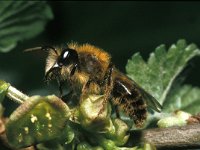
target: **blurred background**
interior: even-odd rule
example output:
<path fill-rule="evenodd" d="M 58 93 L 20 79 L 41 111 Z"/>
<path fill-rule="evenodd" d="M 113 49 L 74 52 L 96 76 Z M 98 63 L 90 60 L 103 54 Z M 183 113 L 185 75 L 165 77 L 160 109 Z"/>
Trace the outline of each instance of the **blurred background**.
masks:
<path fill-rule="evenodd" d="M 26 53 L 22 51 L 28 48 L 47 45 L 57 46 L 64 45 L 71 41 L 76 41 L 80 43 L 89 43 L 102 48 L 112 55 L 112 59 L 116 66 L 123 72 L 125 72 L 125 66 L 129 58 L 136 52 L 140 52 L 146 61 L 148 57 L 155 48 L 161 44 L 165 44 L 168 47 L 179 39 L 183 38 L 187 40 L 188 43 L 195 43 L 200 47 L 200 2 L 128 2 L 124 1 L 102 2 L 81 2 L 77 1 L 73 2 L 54 2 L 48 2 L 54 14 L 54 18 L 46 24 L 44 31 L 34 38 L 20 42 L 16 48 L 8 53 L 0 53 L 0 79 L 5 80 L 24 92 L 30 95 L 40 94 L 42 95 L 53 94 L 58 94 L 56 84 L 45 85 L 44 80 L 44 73 L 45 61 L 47 54 L 41 51 Z M 196 86 L 200 86 L 200 58 L 194 58 L 187 68 L 189 70 L 185 82 Z M 13 104 L 9 106 L 14 108 L 13 102 L 5 101 L 6 105 Z"/>

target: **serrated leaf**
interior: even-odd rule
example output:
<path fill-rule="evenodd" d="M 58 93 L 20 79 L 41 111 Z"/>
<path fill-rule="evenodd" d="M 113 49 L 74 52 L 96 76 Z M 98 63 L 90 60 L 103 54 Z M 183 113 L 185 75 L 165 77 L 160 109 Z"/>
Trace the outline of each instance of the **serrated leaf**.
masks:
<path fill-rule="evenodd" d="M 184 68 L 189 60 L 195 56 L 200 55 L 200 52 L 196 45 L 194 44 L 187 45 L 185 41 L 186 40 L 180 40 L 175 44 L 174 44 L 170 47 L 168 51 L 166 51 L 166 49 L 164 45 L 162 45 L 156 48 L 155 52 L 151 53 L 147 63 L 143 60 L 141 56 L 137 53 L 134 55 L 132 57 L 128 62 L 126 66 L 127 75 L 135 81 L 148 92 L 152 95 L 162 104 L 163 104 L 166 99 L 167 94 L 168 94 L 173 83 L 178 75 Z"/>
<path fill-rule="evenodd" d="M 53 18 L 53 16 L 52 12 L 50 8 L 46 3 L 47 2 L 27 1 L 1 1 L 0 4 L 0 52 L 7 52 L 14 48 L 20 40 L 21 41 L 31 38 L 37 35 L 44 30 L 44 28 L 47 22 Z"/>
<path fill-rule="evenodd" d="M 21 105 L 11 115 L 7 124 L 6 125 L 6 133 L 8 140 L 8 141 L 12 146 L 17 148 L 22 147 L 24 147 L 51 140 L 60 136 L 65 126 L 70 114 L 68 106 L 61 100 L 55 96 L 39 97 L 41 96 L 35 96 L 31 97 Z"/>
<path fill-rule="evenodd" d="M 185 86 L 180 86 L 173 90 L 167 98 L 167 99 L 164 104 L 163 111 L 167 112 L 171 112 L 175 110 L 183 110 L 192 114 L 196 114 L 200 112 L 200 88 L 196 87 L 192 87 L 191 85 L 183 85 Z"/>

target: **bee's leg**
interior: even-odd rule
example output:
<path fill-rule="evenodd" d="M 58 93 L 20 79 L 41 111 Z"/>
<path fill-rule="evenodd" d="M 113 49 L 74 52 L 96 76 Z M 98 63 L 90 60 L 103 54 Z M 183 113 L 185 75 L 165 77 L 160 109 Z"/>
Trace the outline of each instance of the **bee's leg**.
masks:
<path fill-rule="evenodd" d="M 89 79 L 85 85 L 84 84 L 81 92 L 80 100 L 83 100 L 85 96 L 87 96 L 90 86 L 91 83 L 94 82 L 90 77 Z"/>
<path fill-rule="evenodd" d="M 120 119 L 119 108 L 116 104 L 115 109 L 116 117 Z"/>
<path fill-rule="evenodd" d="M 62 87 L 64 82 L 61 81 L 59 77 L 56 78 L 57 80 L 59 91 L 59 97 L 62 98 L 63 96 L 63 91 Z"/>
<path fill-rule="evenodd" d="M 79 95 L 77 95 L 75 91 L 72 89 L 67 93 L 68 94 L 63 95 L 62 100 L 65 102 L 70 106 L 77 106 L 80 98 Z"/>
<path fill-rule="evenodd" d="M 113 73 L 113 65 L 111 62 L 108 67 L 107 71 L 105 75 L 103 83 L 105 88 L 105 92 L 103 93 L 105 93 L 104 100 L 102 104 L 102 107 L 99 112 L 98 115 L 101 114 L 104 108 L 104 107 L 108 100 L 110 96 L 112 90 L 113 84 L 112 71 Z"/>
<path fill-rule="evenodd" d="M 62 98 L 65 102 L 66 101 L 72 97 L 73 97 L 73 90 L 70 90 L 67 94 L 63 95 Z"/>
<path fill-rule="evenodd" d="M 111 102 L 111 103 L 114 108 L 115 114 L 116 112 L 116 117 L 120 119 L 119 107 L 120 105 L 121 97 L 119 96 L 113 95 L 111 99 L 112 99 Z"/>
<path fill-rule="evenodd" d="M 112 78 L 113 66 L 114 66 L 111 62 L 108 67 L 107 71 L 104 78 L 104 84 L 110 86 L 112 82 Z"/>
<path fill-rule="evenodd" d="M 113 70 L 113 65 L 114 64 L 110 63 L 107 70 L 105 75 L 104 77 L 103 84 L 102 82 L 104 89 L 105 97 L 106 101 L 109 97 L 112 90 L 113 82 L 112 74 Z"/>
<path fill-rule="evenodd" d="M 70 77 L 73 76 L 78 67 L 78 64 L 75 64 L 72 69 L 70 73 Z"/>
<path fill-rule="evenodd" d="M 92 81 L 93 83 L 93 81 L 90 77 L 89 79 L 85 85 L 84 85 L 82 89 L 82 93 L 86 93 L 86 92 L 89 88 Z"/>

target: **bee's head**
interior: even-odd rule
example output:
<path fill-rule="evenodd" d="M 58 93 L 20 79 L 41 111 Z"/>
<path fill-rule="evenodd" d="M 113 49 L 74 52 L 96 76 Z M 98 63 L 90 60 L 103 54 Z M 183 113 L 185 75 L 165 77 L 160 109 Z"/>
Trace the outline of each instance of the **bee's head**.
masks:
<path fill-rule="evenodd" d="M 48 82 L 50 80 L 59 78 L 59 80 L 62 80 L 63 78 L 63 76 L 72 76 L 75 72 L 78 67 L 79 67 L 79 63 L 78 54 L 76 50 L 68 48 L 64 49 L 56 49 L 51 47 L 51 50 L 49 51 L 49 55 L 47 59 L 45 74 L 45 78 Z"/>

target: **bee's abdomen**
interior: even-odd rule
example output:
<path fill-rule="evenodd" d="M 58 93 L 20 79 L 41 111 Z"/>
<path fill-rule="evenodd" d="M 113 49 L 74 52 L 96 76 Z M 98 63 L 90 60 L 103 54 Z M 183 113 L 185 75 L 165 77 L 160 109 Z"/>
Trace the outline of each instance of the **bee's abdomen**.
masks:
<path fill-rule="evenodd" d="M 112 98 L 114 104 L 120 106 L 121 109 L 128 115 L 132 118 L 137 127 L 141 127 L 146 119 L 147 113 L 147 107 L 144 99 L 140 92 L 134 87 L 134 83 L 133 85 L 125 81 L 124 81 L 117 79 L 114 82 L 113 89 L 112 93 L 113 99 Z"/>

